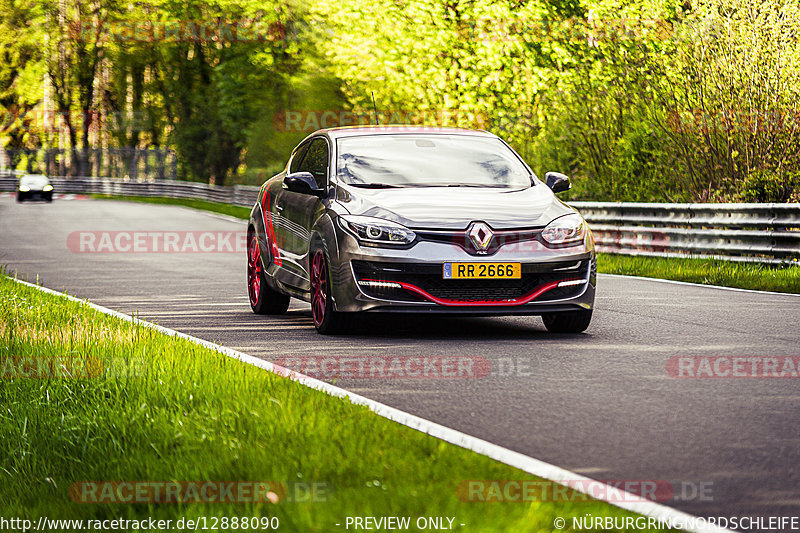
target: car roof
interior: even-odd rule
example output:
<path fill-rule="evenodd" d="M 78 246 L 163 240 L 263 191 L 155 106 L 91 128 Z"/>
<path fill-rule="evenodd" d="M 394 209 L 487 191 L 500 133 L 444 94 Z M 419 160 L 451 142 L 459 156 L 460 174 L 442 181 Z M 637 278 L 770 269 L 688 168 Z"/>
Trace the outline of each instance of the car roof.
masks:
<path fill-rule="evenodd" d="M 484 137 L 489 138 L 496 138 L 496 135 L 482 130 L 475 130 L 463 128 L 457 128 L 417 125 L 385 125 L 377 126 L 374 125 L 370 126 L 350 126 L 322 129 L 316 131 L 308 136 L 307 139 L 316 136 L 325 135 L 332 139 L 369 135 L 398 134 L 436 134 L 467 135 Z"/>

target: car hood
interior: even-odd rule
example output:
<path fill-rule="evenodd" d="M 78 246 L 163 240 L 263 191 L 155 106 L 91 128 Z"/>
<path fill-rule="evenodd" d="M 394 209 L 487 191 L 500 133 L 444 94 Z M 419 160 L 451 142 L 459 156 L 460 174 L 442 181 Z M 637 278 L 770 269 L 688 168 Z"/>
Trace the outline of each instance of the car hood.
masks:
<path fill-rule="evenodd" d="M 576 211 L 554 197 L 551 190 L 541 183 L 525 189 L 446 187 L 422 187 L 372 190 L 341 186 L 338 199 L 351 214 L 376 217 L 394 221 L 412 229 L 441 229 L 464 230 L 472 221 L 483 221 L 495 230 L 544 226 L 556 217 Z"/>

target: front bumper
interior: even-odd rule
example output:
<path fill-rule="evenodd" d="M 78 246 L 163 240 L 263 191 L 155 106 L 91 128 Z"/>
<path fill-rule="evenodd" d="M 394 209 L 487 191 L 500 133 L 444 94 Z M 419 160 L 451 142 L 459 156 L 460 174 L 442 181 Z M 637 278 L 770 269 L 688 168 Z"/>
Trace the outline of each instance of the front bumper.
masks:
<path fill-rule="evenodd" d="M 23 191 L 17 190 L 17 195 L 19 199 L 24 200 L 52 200 L 53 192 L 52 190 L 47 191 L 41 190 L 33 190 Z"/>
<path fill-rule="evenodd" d="M 472 315 L 533 315 L 593 308 L 596 283 L 596 260 L 590 235 L 581 245 L 558 249 L 521 243 L 503 246 L 490 256 L 478 256 L 468 253 L 463 247 L 453 243 L 429 241 L 419 242 L 407 250 L 360 246 L 354 237 L 345 232 L 339 232 L 337 236 L 338 252 L 332 268 L 335 307 L 342 312 L 372 311 Z M 522 264 L 522 280 L 457 280 L 443 279 L 442 268 L 444 262 L 518 262 Z"/>

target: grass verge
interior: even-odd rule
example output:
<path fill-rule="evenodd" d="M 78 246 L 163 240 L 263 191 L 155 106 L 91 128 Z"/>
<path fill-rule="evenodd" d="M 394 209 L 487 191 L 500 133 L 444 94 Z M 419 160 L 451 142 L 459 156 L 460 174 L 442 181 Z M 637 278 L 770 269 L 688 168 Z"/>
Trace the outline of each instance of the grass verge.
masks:
<path fill-rule="evenodd" d="M 800 293 L 800 266 L 777 267 L 752 263 L 743 263 L 701 258 L 664 258 L 607 254 L 598 254 L 598 272 L 646 277 L 755 290 L 791 293 Z"/>
<path fill-rule="evenodd" d="M 372 414 L 368 409 L 327 395 L 191 343 L 98 312 L 85 305 L 27 287 L 0 276 L 0 516 L 60 519 L 106 520 L 120 518 L 128 520 L 227 517 L 276 517 L 283 532 L 340 531 L 347 516 L 418 516 L 454 517 L 457 530 L 478 532 L 553 531 L 555 517 L 564 517 L 570 528 L 572 516 L 632 517 L 636 515 L 569 491 L 558 501 L 483 503 L 462 501 L 458 491 L 464 480 L 539 480 L 515 469 Z M 124 481 L 151 482 L 222 481 L 278 482 L 284 489 L 277 503 L 246 502 L 234 503 L 117 503 L 112 499 L 132 497 L 130 488 L 89 492 L 90 500 L 104 494 L 113 502 L 82 503 L 86 486 L 74 485 L 83 481 Z M 68 528 L 49 526 L 50 531 Z"/>
<path fill-rule="evenodd" d="M 121 200 L 135 202 L 182 206 L 207 211 L 223 214 L 246 220 L 250 217 L 251 208 L 235 206 L 228 204 L 191 199 L 186 199 L 159 197 L 119 196 L 111 196 L 96 194 L 91 194 L 91 198 L 106 200 Z"/>
<path fill-rule="evenodd" d="M 660 258 L 640 256 L 628 256 L 613 254 L 598 254 L 598 272 L 664 279 L 755 290 L 792 293 L 800 293 L 800 267 L 778 268 L 764 265 L 695 258 Z M 135 197 L 114 197 L 94 195 L 95 198 L 113 199 L 183 206 L 225 214 L 244 219 L 249 218 L 250 209 L 223 204 L 198 200 L 163 198 Z"/>

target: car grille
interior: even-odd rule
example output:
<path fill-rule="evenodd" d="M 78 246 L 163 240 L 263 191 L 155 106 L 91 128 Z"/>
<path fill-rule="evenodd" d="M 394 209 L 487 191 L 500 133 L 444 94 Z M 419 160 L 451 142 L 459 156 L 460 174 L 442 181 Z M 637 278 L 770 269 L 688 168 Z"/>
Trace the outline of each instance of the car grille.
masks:
<path fill-rule="evenodd" d="M 498 251 L 502 246 L 531 242 L 537 242 L 542 229 L 541 227 L 536 229 L 504 231 L 495 231 L 486 249 L 479 251 L 469 237 L 467 230 L 461 231 L 436 231 L 414 230 L 417 236 L 420 240 L 453 244 L 459 246 L 471 255 L 482 255 L 480 256 L 492 255 Z"/>
<path fill-rule="evenodd" d="M 437 298 L 466 302 L 507 300 L 525 297 L 544 284 L 565 279 L 586 278 L 589 261 L 574 261 L 563 263 L 535 264 L 522 264 L 522 279 L 474 280 L 462 280 L 442 279 L 442 264 L 386 263 L 353 260 L 352 265 L 357 281 L 370 280 L 374 281 L 397 282 L 413 285 Z M 389 286 L 360 284 L 361 290 L 366 294 L 377 298 L 411 302 L 428 300 L 406 289 Z M 535 300 L 544 301 L 573 297 L 583 291 L 583 285 L 550 289 Z"/>

